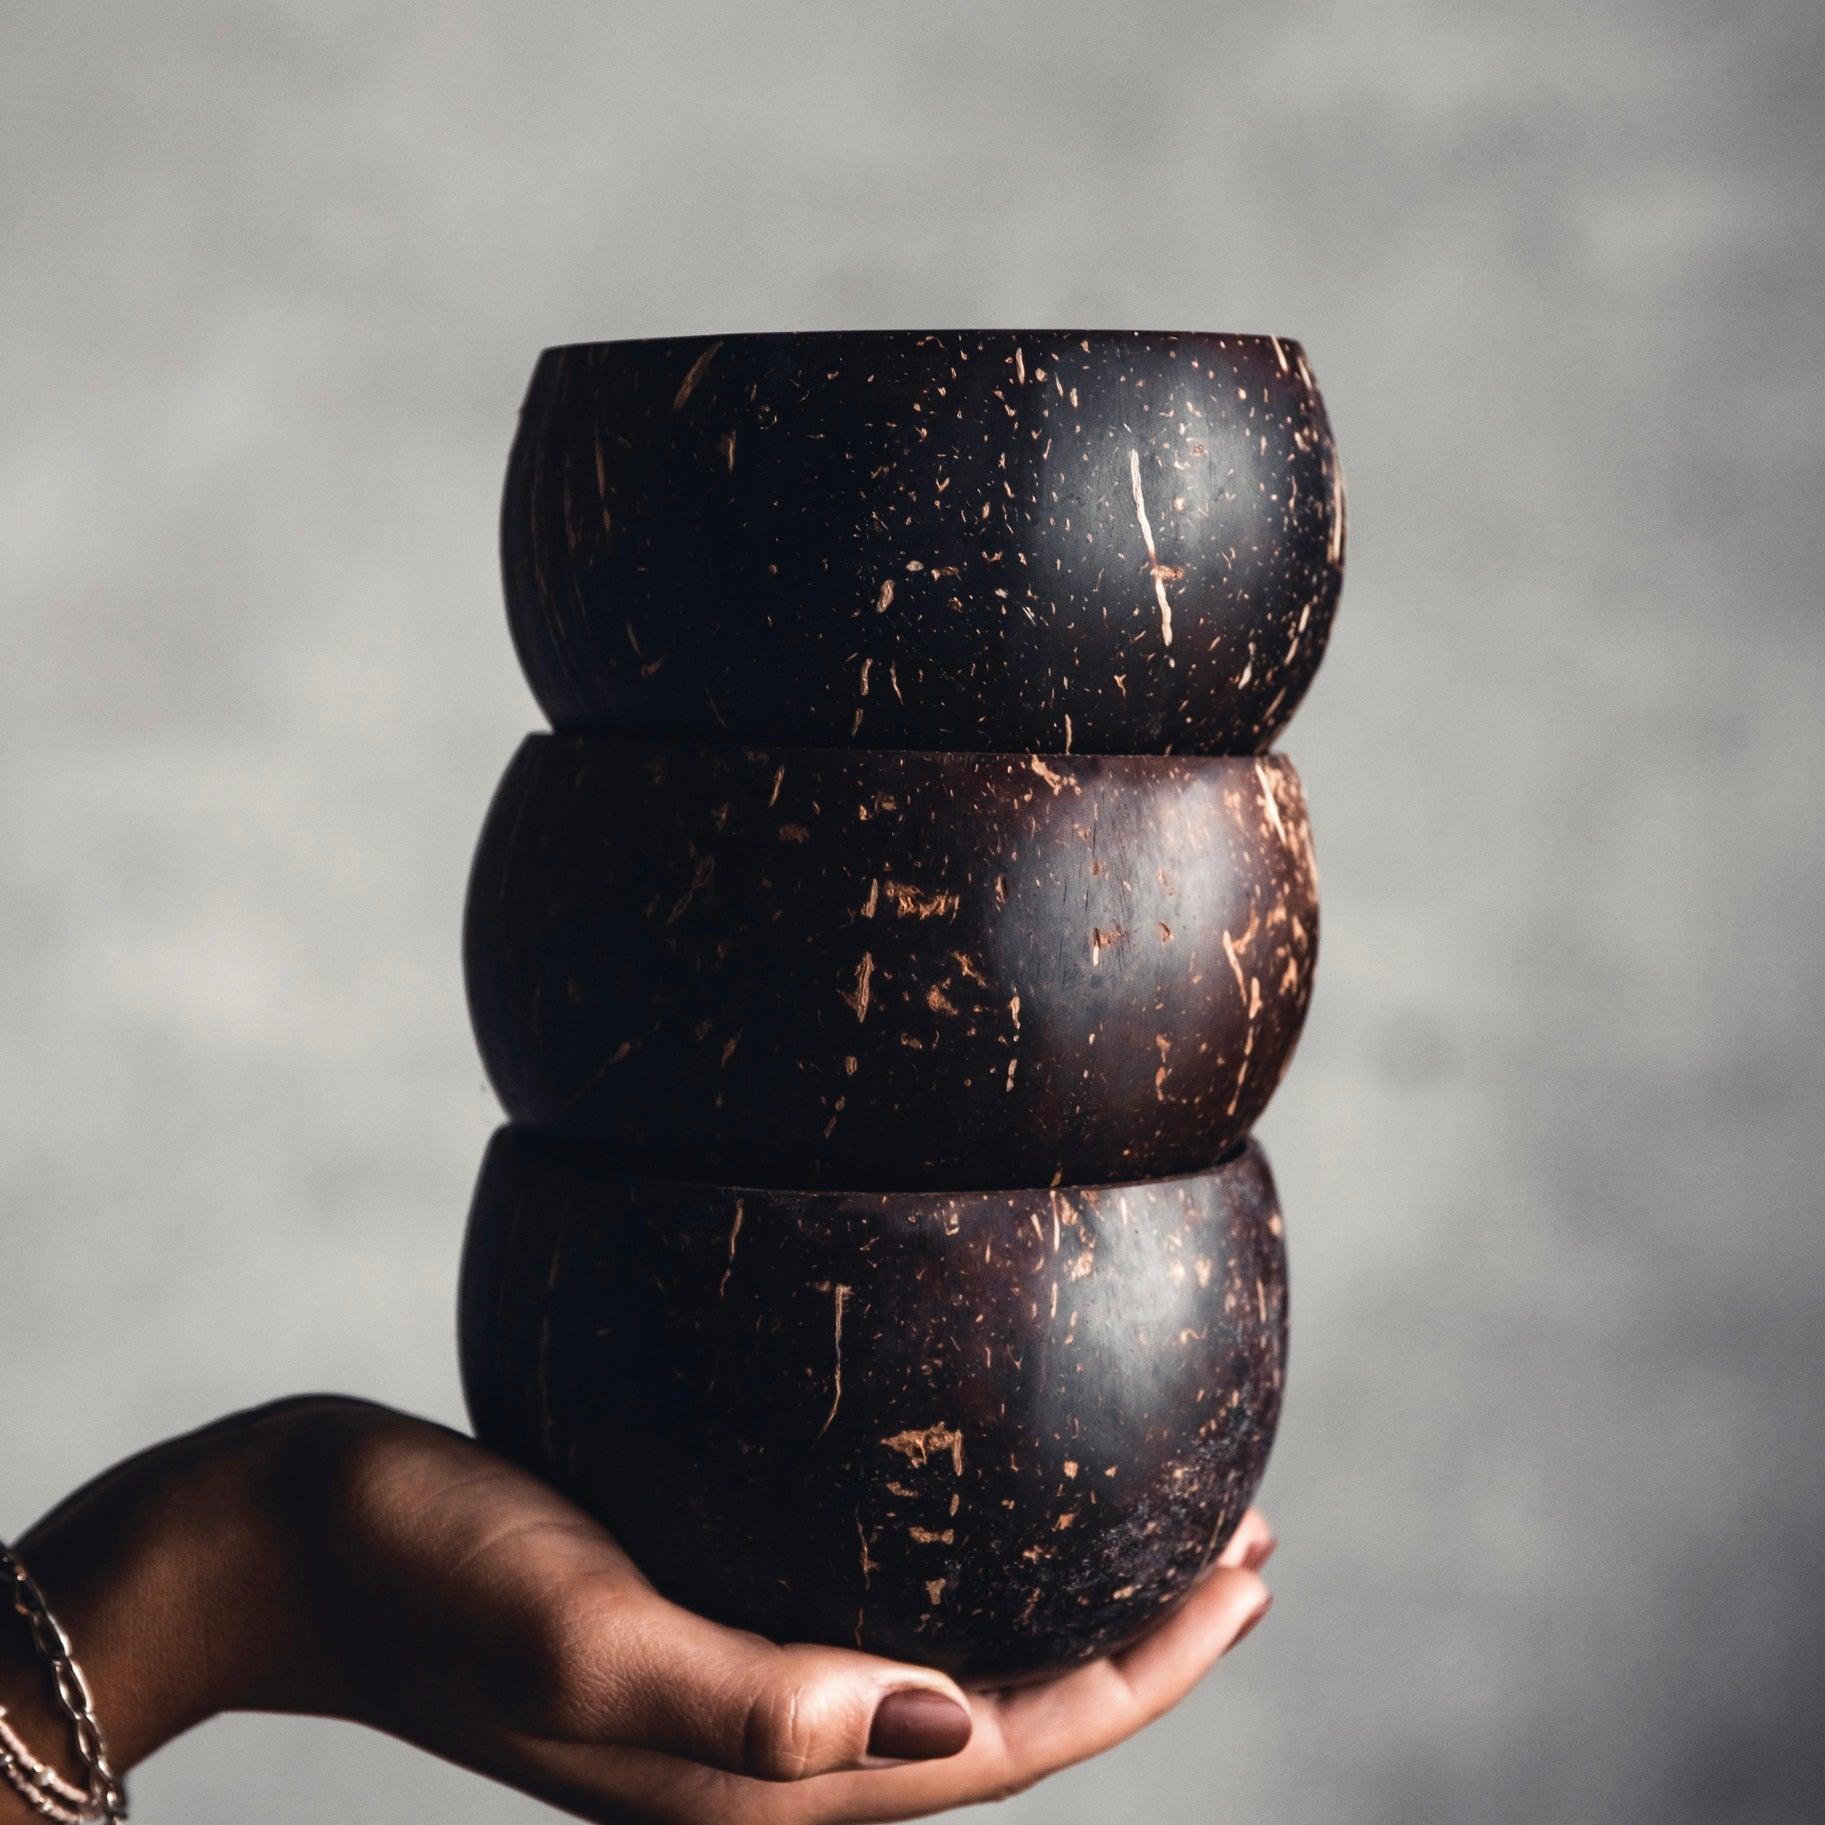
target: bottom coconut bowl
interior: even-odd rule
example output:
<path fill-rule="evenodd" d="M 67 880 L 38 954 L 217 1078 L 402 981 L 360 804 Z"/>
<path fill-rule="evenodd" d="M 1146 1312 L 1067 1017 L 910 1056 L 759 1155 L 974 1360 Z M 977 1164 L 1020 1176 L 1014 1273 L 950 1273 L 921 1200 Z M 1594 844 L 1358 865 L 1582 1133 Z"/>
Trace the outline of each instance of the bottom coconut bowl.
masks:
<path fill-rule="evenodd" d="M 558 1485 L 609 1526 L 663 1593 L 703 1614 L 780 1639 L 853 1645 L 991 1685 L 1030 1676 L 1119 1648 L 1172 1608 L 1234 1529 L 1259 1482 L 1278 1418 L 1287 1337 L 1282 1223 L 1266 1158 L 1254 1144 L 1205 1174 L 1095 1189 L 902 1194 L 744 1190 L 627 1178 L 560 1141 L 509 1127 L 494 1138 L 474 1200 L 462 1273 L 461 1351 L 468 1402 L 480 1438 Z"/>

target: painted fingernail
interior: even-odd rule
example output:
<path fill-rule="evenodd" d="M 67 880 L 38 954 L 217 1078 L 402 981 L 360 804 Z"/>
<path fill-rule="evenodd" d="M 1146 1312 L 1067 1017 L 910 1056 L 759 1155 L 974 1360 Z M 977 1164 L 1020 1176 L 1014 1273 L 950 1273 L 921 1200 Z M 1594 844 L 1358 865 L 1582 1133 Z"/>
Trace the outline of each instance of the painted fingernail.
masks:
<path fill-rule="evenodd" d="M 969 1711 L 946 1694 L 928 1689 L 914 1688 L 891 1692 L 882 1699 L 873 1717 L 868 1745 L 870 1755 L 886 1760 L 925 1761 L 952 1756 L 962 1750 L 971 1736 L 973 1724 Z"/>
<path fill-rule="evenodd" d="M 1272 1557 L 1277 1547 L 1277 1541 L 1273 1536 L 1269 1536 L 1250 1547 L 1244 1555 L 1242 1562 L 1245 1569 L 1258 1572 Z"/>
<path fill-rule="evenodd" d="M 1273 1600 L 1271 1592 L 1244 1623 L 1232 1640 L 1227 1652 L 1233 1652 L 1249 1636 L 1265 1617 L 1272 1606 Z"/>

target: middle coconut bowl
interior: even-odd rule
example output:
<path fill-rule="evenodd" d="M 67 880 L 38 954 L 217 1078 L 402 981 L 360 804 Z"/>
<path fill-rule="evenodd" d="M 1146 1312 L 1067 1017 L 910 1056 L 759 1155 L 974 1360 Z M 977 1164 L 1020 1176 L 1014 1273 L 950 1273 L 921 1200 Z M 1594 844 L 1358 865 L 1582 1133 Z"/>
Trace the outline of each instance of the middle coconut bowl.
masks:
<path fill-rule="evenodd" d="M 1316 879 L 1302 788 L 1284 757 L 1065 756 L 652 746 L 580 737 L 532 736 L 511 763 L 483 830 L 468 899 L 465 956 L 473 1023 L 493 1084 L 513 1119 L 594 1142 L 628 1172 L 752 1185 L 917 1190 L 1099 1183 L 1204 1170 L 1244 1138 L 1280 1080 L 1308 1006 L 1317 941 Z"/>
<path fill-rule="evenodd" d="M 1216 1169 L 1188 1177 L 1087 1189 L 927 1194 L 747 1190 L 631 1179 L 559 1139 L 508 1129 L 491 1146 L 474 1201 L 462 1274 L 461 1342 L 465 1390 L 480 1439 L 555 1483 L 609 1526 L 664 1594 L 713 1618 L 782 1639 L 852 1645 L 998 1684 L 1116 1649 L 1170 1610 L 1233 1531 L 1260 1480 L 1278 1417 L 1287 1336 L 1283 1228 L 1266 1159 L 1252 1143 Z"/>

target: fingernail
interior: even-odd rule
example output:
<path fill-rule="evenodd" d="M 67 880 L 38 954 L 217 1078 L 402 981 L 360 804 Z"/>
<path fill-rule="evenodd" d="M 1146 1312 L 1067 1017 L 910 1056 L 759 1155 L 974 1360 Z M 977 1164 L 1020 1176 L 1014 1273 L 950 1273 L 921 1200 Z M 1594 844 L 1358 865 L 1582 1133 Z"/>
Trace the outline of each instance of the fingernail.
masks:
<path fill-rule="evenodd" d="M 973 1728 L 970 1712 L 945 1693 L 919 1687 L 891 1692 L 882 1699 L 874 1715 L 868 1745 L 868 1754 L 885 1760 L 924 1761 L 953 1756 L 966 1746 Z"/>
<path fill-rule="evenodd" d="M 1272 1606 L 1273 1600 L 1271 1592 L 1244 1623 L 1231 1642 L 1227 1652 L 1233 1652 L 1249 1636 L 1265 1617 Z"/>
<path fill-rule="evenodd" d="M 1250 1547 L 1244 1556 L 1242 1562 L 1245 1569 L 1258 1572 L 1272 1557 L 1277 1547 L 1277 1540 L 1270 1536 Z"/>

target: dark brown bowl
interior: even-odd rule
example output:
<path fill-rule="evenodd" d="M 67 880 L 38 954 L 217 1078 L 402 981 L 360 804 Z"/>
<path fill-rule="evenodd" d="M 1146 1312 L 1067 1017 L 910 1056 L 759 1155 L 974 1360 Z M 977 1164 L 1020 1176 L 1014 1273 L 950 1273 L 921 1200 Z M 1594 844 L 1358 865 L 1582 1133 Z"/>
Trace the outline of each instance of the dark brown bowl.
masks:
<path fill-rule="evenodd" d="M 1342 484 L 1325 410 L 1300 345 L 1284 338 L 1209 333 L 999 331 L 794 333 L 586 344 L 546 351 L 536 366 L 510 463 L 503 513 L 503 566 L 512 630 L 530 684 L 555 727 L 799 745 L 1059 752 L 1254 752 L 1265 748 L 1296 709 L 1322 656 L 1341 582 L 1345 528 Z"/>
<path fill-rule="evenodd" d="M 781 1639 L 852 1645 L 995 1684 L 1112 1651 L 1168 1612 L 1233 1531 L 1264 1470 L 1280 1406 L 1287 1314 L 1282 1224 L 1266 1159 L 1256 1145 L 1203 1175 L 1097 1189 L 921 1194 L 745 1190 L 630 1179 L 550 1138 L 508 1128 L 491 1145 L 471 1214 L 461 1287 L 461 1354 L 469 1407 L 480 1439 L 558 1485 L 608 1526 L 666 1595 L 713 1618 Z"/>
<path fill-rule="evenodd" d="M 578 737 L 532 736 L 510 766 L 484 827 L 470 888 L 465 947 L 471 1011 L 484 1059 L 510 1117 L 599 1144 L 628 1171 L 731 1183 L 917 1190 L 1100 1182 L 1205 1169 L 1247 1133 L 1282 1075 L 1307 1009 L 1317 942 L 1316 882 L 1302 789 L 1284 757 L 1064 757 L 649 746 Z"/>

